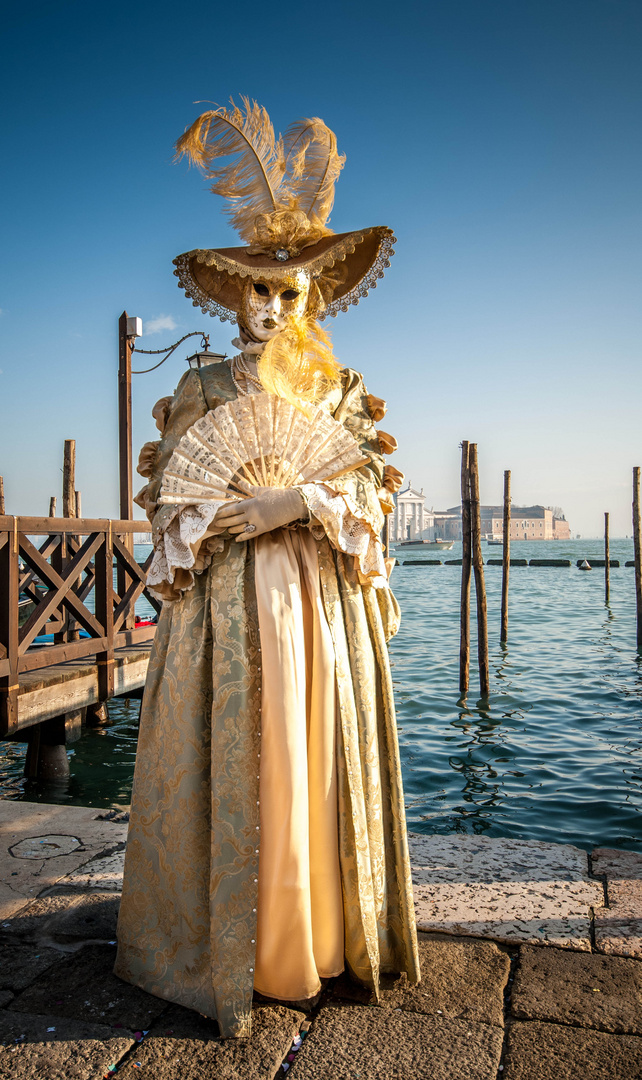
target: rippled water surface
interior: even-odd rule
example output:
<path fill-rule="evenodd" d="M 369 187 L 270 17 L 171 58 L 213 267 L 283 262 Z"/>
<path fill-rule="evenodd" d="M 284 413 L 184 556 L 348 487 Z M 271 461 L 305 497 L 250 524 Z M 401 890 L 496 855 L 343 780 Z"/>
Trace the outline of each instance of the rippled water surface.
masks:
<path fill-rule="evenodd" d="M 473 639 L 471 645 L 471 691 L 463 703 L 458 698 L 460 566 L 398 566 L 391 581 L 403 611 L 402 627 L 391 646 L 409 827 L 415 831 L 482 833 L 591 846 L 597 843 L 641 849 L 642 771 L 642 665 L 635 646 L 635 596 L 633 570 L 622 565 L 633 556 L 631 541 L 612 542 L 611 558 L 621 558 L 621 569 L 611 569 L 611 604 L 604 603 L 604 570 L 578 571 L 574 562 L 581 556 L 600 556 L 600 542 L 576 541 L 568 543 L 513 543 L 513 557 L 572 558 L 573 568 L 510 568 L 509 645 L 499 645 L 501 567 L 485 567 L 488 602 L 491 677 L 491 694 L 488 702 L 479 701 L 473 602 Z M 407 549 L 399 549 L 400 559 L 427 557 Z M 484 546 L 484 555 L 501 557 L 501 548 Z M 457 546 L 442 559 L 459 556 Z"/>
<path fill-rule="evenodd" d="M 499 646 L 500 567 L 485 567 L 488 601 L 491 674 L 490 701 L 478 701 L 474 613 L 471 658 L 471 691 L 464 704 L 459 700 L 458 675 L 460 566 L 398 566 L 391 581 L 403 611 L 402 627 L 391 646 L 409 827 L 415 831 L 480 833 L 577 844 L 621 846 L 641 850 L 642 770 L 642 664 L 635 648 L 635 596 L 633 570 L 622 565 L 633 556 L 631 541 L 613 541 L 611 555 L 621 560 L 621 569 L 611 569 L 611 603 L 604 605 L 604 570 L 581 572 L 574 565 L 579 556 L 600 557 L 600 542 L 579 540 L 567 543 L 513 543 L 513 557 L 571 558 L 572 568 L 511 568 L 509 646 Z M 45 788 L 22 779 L 25 744 L 0 743 L 0 797 L 103 806 L 128 803 L 135 752 L 139 702 L 110 702 L 111 728 L 86 732 L 70 749 L 71 780 L 63 788 Z M 402 561 L 433 555 L 402 548 L 398 553 Z M 484 557 L 501 557 L 501 548 L 484 545 Z M 460 556 L 458 545 L 442 559 Z"/>

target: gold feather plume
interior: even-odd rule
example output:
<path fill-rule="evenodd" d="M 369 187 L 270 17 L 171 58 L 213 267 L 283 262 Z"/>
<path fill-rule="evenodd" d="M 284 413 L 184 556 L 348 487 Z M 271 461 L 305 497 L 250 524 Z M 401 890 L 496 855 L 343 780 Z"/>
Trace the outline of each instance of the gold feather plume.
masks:
<path fill-rule="evenodd" d="M 211 190 L 229 201 L 227 214 L 242 239 L 250 245 L 257 240 L 257 219 L 273 219 L 278 232 L 278 218 L 294 211 L 301 212 L 310 223 L 308 243 L 330 233 L 326 225 L 334 200 L 334 186 L 346 158 L 338 154 L 335 134 L 318 118 L 301 120 L 290 128 L 285 138 L 276 139 L 273 126 L 265 109 L 242 96 L 242 109 L 231 100 L 231 108 L 217 108 L 203 113 L 185 132 L 176 143 L 176 159 L 186 156 L 213 181 Z M 227 163 L 215 167 L 214 162 L 221 158 L 230 158 Z"/>
<path fill-rule="evenodd" d="M 253 233 L 253 224 L 257 214 L 270 213 L 282 208 L 278 194 L 284 171 L 282 140 L 277 141 L 267 112 L 256 103 L 242 97 L 245 113 L 231 101 L 231 109 L 220 108 L 202 113 L 178 140 L 176 146 L 176 159 L 186 156 L 214 181 L 210 189 L 230 202 L 228 216 L 243 240 L 249 241 Z M 229 156 L 231 161 L 225 165 L 213 167 L 214 160 Z"/>
<path fill-rule="evenodd" d="M 285 181 L 296 201 L 296 208 L 302 210 L 310 220 L 325 226 L 334 204 L 334 188 L 346 158 L 338 153 L 336 136 L 321 119 L 315 117 L 297 122 L 289 129 L 283 141 L 286 160 Z"/>

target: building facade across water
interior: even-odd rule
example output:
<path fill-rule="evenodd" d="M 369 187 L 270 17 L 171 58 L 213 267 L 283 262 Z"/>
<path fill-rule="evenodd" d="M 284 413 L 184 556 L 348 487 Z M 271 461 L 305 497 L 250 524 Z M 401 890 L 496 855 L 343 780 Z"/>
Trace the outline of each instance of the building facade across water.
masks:
<path fill-rule="evenodd" d="M 426 508 L 423 488 L 418 491 L 409 485 L 397 494 L 395 507 L 390 520 L 390 538 L 393 543 L 411 540 L 436 540 L 455 541 L 461 539 L 461 505 L 455 506 L 443 511 Z M 511 510 L 511 523 L 510 536 L 511 540 L 569 540 L 571 536 L 570 527 L 561 510 L 535 505 L 526 507 L 513 506 Z M 503 539 L 503 506 L 480 506 L 481 535 L 489 539 Z"/>

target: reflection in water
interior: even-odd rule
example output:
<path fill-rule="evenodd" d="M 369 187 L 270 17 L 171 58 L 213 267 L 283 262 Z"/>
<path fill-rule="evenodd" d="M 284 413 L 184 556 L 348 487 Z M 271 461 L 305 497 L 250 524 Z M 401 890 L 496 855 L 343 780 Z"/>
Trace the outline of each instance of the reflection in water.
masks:
<path fill-rule="evenodd" d="M 140 700 L 120 698 L 109 703 L 110 726 L 97 729 L 84 729 L 80 740 L 69 746 L 70 777 L 63 781 L 43 783 L 23 778 L 26 743 L 0 743 L 0 789 L 4 798 L 28 800 L 32 802 L 61 803 L 101 807 L 129 805 L 137 739 Z"/>
<path fill-rule="evenodd" d="M 457 695 L 459 634 L 459 571 L 453 567 L 415 569 L 411 576 L 397 568 L 392 582 L 403 612 L 401 632 L 391 645 L 400 727 L 409 827 L 424 832 L 467 831 L 588 845 L 603 844 L 640 848 L 642 713 L 642 658 L 635 653 L 634 591 L 632 578 L 623 565 L 630 545 L 620 541 L 621 570 L 612 569 L 610 604 L 604 604 L 603 578 L 577 574 L 575 567 L 541 571 L 526 567 L 511 574 L 509 643 L 499 645 L 500 574 L 487 569 L 491 679 L 491 698 L 475 700 L 476 642 L 471 641 L 471 690 L 464 700 Z M 553 546 L 543 543 L 525 557 L 558 555 Z M 566 555 L 574 561 L 581 552 L 570 550 Z"/>

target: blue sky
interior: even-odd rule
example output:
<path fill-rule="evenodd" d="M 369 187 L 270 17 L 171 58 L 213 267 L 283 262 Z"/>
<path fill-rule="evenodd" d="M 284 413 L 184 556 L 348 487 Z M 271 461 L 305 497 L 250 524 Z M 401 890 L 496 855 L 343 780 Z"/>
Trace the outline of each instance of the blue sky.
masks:
<path fill-rule="evenodd" d="M 123 307 L 150 326 L 166 325 L 138 342 L 147 349 L 169 344 L 189 330 L 206 328 L 218 350 L 230 352 L 231 326 L 202 315 L 178 290 L 170 261 L 182 250 L 237 242 L 200 173 L 172 163 L 173 142 L 204 107 L 194 101 L 226 102 L 230 95 L 247 94 L 266 106 L 278 131 L 301 115 L 319 115 L 335 130 L 347 163 L 338 185 L 332 225 L 337 231 L 381 223 L 396 228 L 398 253 L 378 290 L 331 324 L 339 360 L 364 372 L 368 388 L 390 402 L 384 426 L 401 442 L 393 460 L 438 508 L 458 501 L 458 444 L 463 437 L 479 443 L 482 500 L 500 499 L 503 469 L 511 467 L 515 502 L 563 505 L 574 532 L 596 536 L 609 509 L 614 534 L 630 534 L 630 467 L 641 463 L 641 203 L 642 7 L 637 0 L 446 0 L 396 4 L 331 2 L 321 5 L 113 3 L 60 0 L 5 14 L 0 76 L 4 98 L 0 393 L 2 401 L 0 461 L 10 513 L 44 513 L 50 494 L 60 494 L 63 439 L 77 440 L 77 478 L 87 516 L 117 515 L 116 323 Z M 181 349 L 166 365 L 134 382 L 134 448 L 156 435 L 149 409 L 179 381 L 187 352 Z"/>

